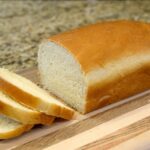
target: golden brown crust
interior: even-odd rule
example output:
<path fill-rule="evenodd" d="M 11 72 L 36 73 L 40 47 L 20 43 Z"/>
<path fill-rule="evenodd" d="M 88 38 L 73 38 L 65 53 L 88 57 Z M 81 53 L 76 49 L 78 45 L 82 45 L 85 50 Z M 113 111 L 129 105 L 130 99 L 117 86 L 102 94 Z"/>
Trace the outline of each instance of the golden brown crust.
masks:
<path fill-rule="evenodd" d="M 0 90 L 7 94 L 11 97 L 13 97 L 13 99 L 19 103 L 20 103 L 26 106 L 27 107 L 34 109 L 38 109 L 36 110 L 41 111 L 43 112 L 48 114 L 46 115 L 45 116 L 45 120 L 46 122 L 42 122 L 43 124 L 46 123 L 47 125 L 48 117 L 49 117 L 50 124 L 54 119 L 54 117 L 53 116 L 65 118 L 63 119 L 71 119 L 73 117 L 74 111 L 70 109 L 64 108 L 60 106 L 53 104 L 52 104 L 49 109 L 49 104 L 42 102 L 42 104 L 40 98 L 34 96 L 29 93 L 27 93 L 21 89 L 12 84 L 1 77 L 0 78 Z M 48 110 L 45 109 L 45 112 L 40 108 L 43 107 L 48 108 Z M 52 115 L 50 116 L 46 116 L 48 115 Z M 44 115 L 43 113 L 42 116 L 44 116 Z M 44 121 L 44 119 L 42 119 L 43 121 Z"/>
<path fill-rule="evenodd" d="M 119 101 L 123 99 L 134 95 L 150 89 L 150 67 L 146 66 L 148 67 L 144 67 L 137 71 L 130 74 L 129 74 L 123 78 L 117 79 L 119 80 L 113 80 L 115 81 L 108 84 L 110 85 L 104 85 L 106 86 L 100 89 L 99 86 L 99 84 L 95 84 L 94 86 L 89 87 L 88 91 L 89 91 L 88 95 L 88 99 L 87 104 L 85 107 L 85 111 L 82 113 L 86 113 L 96 109 L 113 103 Z"/>
<path fill-rule="evenodd" d="M 43 113 L 33 110 L 32 113 L 30 110 L 30 112 L 18 109 L 0 100 L 0 113 L 10 117 L 11 118 L 24 124 L 41 124 L 48 125 L 52 124 L 53 120 L 54 122 L 55 117 L 47 115 Z"/>
<path fill-rule="evenodd" d="M 72 53 L 74 56 L 79 62 L 81 66 L 85 73 L 87 73 L 92 70 L 102 67 L 106 64 L 110 62 L 118 59 L 127 57 L 132 55 L 149 52 L 150 48 L 150 24 L 133 21 L 110 21 L 112 22 L 107 22 L 99 23 L 83 27 L 67 32 L 62 33 L 51 37 L 49 40 L 58 44 L 62 46 Z"/>
<path fill-rule="evenodd" d="M 25 107 L 33 108 L 37 107 L 39 103 L 39 99 L 24 91 L 20 89 L 14 85 L 8 82 L 4 79 L 1 76 L 0 79 L 0 90 L 12 97 L 18 102 L 23 104 L 27 106 Z"/>
<path fill-rule="evenodd" d="M 7 139 L 14 138 L 24 133 L 25 132 L 29 131 L 33 126 L 34 125 L 21 125 L 15 129 L 12 130 L 8 132 L 2 133 L 0 133 L 0 139 L 2 140 L 3 139 Z"/>
<path fill-rule="evenodd" d="M 68 108 L 64 107 L 59 107 L 55 104 L 51 104 L 51 109 L 48 109 L 50 110 L 46 113 L 51 114 L 53 111 L 53 115 L 54 114 L 58 117 L 63 118 L 69 120 L 74 118 L 74 110 L 72 109 L 68 110 Z"/>

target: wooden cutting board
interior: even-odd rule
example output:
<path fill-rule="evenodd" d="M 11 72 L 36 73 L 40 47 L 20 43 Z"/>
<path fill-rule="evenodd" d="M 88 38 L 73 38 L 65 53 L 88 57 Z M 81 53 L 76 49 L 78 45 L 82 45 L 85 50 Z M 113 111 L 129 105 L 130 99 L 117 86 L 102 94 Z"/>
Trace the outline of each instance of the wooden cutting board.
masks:
<path fill-rule="evenodd" d="M 81 115 L 77 113 L 77 119 L 72 121 L 60 122 L 57 128 L 54 126 L 51 132 L 37 137 L 29 140 L 22 145 L 18 145 L 14 150 L 39 150 L 43 149 L 48 150 L 65 150 L 80 149 L 105 150 L 109 149 L 118 150 L 140 150 L 150 150 L 150 92 L 149 91 L 133 97 L 111 105 L 101 109 L 97 110 L 86 115 Z M 37 69 L 31 69 L 19 72 L 21 74 L 36 83 L 39 84 Z"/>

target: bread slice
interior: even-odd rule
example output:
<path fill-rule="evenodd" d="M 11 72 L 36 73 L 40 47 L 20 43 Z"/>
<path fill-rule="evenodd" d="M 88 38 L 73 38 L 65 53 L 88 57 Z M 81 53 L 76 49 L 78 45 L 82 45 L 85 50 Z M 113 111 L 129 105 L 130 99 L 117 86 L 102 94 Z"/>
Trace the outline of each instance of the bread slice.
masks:
<path fill-rule="evenodd" d="M 35 110 L 30 109 L 16 102 L 11 98 L 6 95 L 0 91 L 0 113 L 5 115 L 8 116 L 14 120 L 15 120 L 24 124 L 43 124 L 50 125 L 53 121 L 55 117 L 46 115 L 46 114 L 39 112 Z"/>
<path fill-rule="evenodd" d="M 25 125 L 11 119 L 5 116 L 1 115 L 0 116 L 0 137 L 1 141 L 3 139 L 8 139 L 16 137 L 24 133 L 25 132 L 29 131 L 33 126 L 34 125 Z"/>
<path fill-rule="evenodd" d="M 62 99 L 68 104 L 80 112 L 85 113 L 133 95 L 146 90 L 150 89 L 150 23 L 145 23 L 133 21 L 109 21 L 86 26 L 53 36 L 41 44 L 38 55 L 38 66 L 41 78 L 41 81 L 45 87 L 51 92 Z"/>
<path fill-rule="evenodd" d="M 40 88 L 35 84 L 27 79 L 21 76 L 9 71 L 6 69 L 0 68 L 0 90 L 2 91 L 11 97 L 17 102 L 33 109 L 47 114 L 48 115 L 59 117 L 66 119 L 71 119 L 73 116 L 74 111 L 70 108 L 65 105 L 56 98 L 47 93 L 46 91 Z"/>

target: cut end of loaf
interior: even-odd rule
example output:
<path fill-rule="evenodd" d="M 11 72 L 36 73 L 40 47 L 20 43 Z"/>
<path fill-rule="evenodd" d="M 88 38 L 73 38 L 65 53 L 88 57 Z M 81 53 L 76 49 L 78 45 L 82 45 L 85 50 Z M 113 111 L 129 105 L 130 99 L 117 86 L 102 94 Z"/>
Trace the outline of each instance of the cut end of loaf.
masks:
<path fill-rule="evenodd" d="M 60 46 L 53 42 L 48 41 L 41 44 L 38 55 L 38 65 L 40 73 L 41 81 L 45 88 L 47 89 L 54 94 L 59 97 L 66 103 L 70 106 L 81 112 L 84 112 L 85 101 L 86 93 L 86 80 L 79 64 L 73 56 L 64 48 Z"/>

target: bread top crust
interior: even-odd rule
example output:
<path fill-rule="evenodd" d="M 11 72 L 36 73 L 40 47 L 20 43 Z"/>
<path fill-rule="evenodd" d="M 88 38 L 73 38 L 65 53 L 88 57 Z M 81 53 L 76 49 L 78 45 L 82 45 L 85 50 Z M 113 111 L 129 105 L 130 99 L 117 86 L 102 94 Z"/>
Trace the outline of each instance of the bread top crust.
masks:
<path fill-rule="evenodd" d="M 107 22 L 99 23 L 91 25 L 90 25 L 76 29 L 56 35 L 49 38 L 49 40 L 58 44 L 62 46 L 72 53 L 79 62 L 84 72 L 87 74 L 90 72 L 99 68 L 103 68 L 104 66 L 112 61 L 121 60 L 119 59 L 127 58 L 134 55 L 139 55 L 141 54 L 150 55 L 150 25 L 149 23 L 145 23 L 133 21 L 111 21 Z"/>

